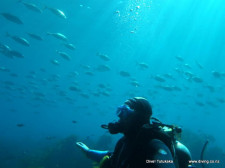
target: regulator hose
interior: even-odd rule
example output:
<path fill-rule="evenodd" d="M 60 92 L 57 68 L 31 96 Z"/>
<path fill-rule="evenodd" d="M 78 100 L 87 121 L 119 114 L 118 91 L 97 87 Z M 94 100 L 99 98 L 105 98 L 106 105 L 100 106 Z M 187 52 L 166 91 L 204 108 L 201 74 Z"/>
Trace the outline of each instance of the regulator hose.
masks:
<path fill-rule="evenodd" d="M 203 147 L 201 153 L 200 159 L 203 160 L 204 156 L 204 153 L 207 146 L 209 142 L 209 140 L 205 140 L 207 141 L 205 142 Z M 205 168 L 205 166 L 203 162 L 202 164 L 202 168 Z"/>

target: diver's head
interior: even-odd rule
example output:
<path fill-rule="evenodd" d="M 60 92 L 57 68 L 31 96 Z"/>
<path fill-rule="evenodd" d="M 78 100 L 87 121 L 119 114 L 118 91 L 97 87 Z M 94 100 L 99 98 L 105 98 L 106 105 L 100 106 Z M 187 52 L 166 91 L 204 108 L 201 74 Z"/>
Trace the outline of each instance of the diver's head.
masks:
<path fill-rule="evenodd" d="M 134 97 L 134 98 L 126 100 L 124 104 L 129 106 L 130 108 L 130 109 L 134 110 L 134 112 L 136 119 L 141 125 L 149 123 L 151 115 L 152 115 L 152 108 L 150 104 L 147 99 L 146 99 L 142 97 Z"/>
<path fill-rule="evenodd" d="M 148 124 L 151 116 L 152 114 L 152 109 L 150 104 L 145 98 L 141 97 L 134 97 L 134 98 L 126 100 L 124 104 L 117 109 L 117 115 L 119 118 L 118 122 L 113 123 L 109 123 L 108 126 L 109 131 L 113 134 L 120 133 L 129 134 L 130 132 L 134 132 L 140 128 L 145 124 Z"/>

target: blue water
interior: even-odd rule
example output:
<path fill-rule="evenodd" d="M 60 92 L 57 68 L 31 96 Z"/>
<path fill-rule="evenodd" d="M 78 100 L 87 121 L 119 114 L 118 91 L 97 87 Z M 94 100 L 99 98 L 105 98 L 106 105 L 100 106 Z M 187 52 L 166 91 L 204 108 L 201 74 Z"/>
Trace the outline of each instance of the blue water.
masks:
<path fill-rule="evenodd" d="M 8 146 L 12 153 L 15 148 L 19 151 L 26 151 L 32 149 L 39 149 L 40 145 L 46 143 L 46 137 L 54 137 L 52 141 L 56 141 L 74 134 L 81 140 L 90 138 L 94 141 L 107 132 L 100 128 L 101 124 L 117 119 L 115 114 L 116 108 L 128 98 L 139 96 L 146 97 L 151 103 L 153 107 L 153 115 L 166 123 L 176 124 L 195 133 L 204 139 L 211 137 L 215 140 L 209 145 L 218 146 L 224 150 L 225 106 L 225 65 L 224 61 L 225 29 L 225 5 L 223 0 L 181 0 L 132 0 L 124 1 L 116 0 L 106 1 L 102 0 L 94 1 L 90 0 L 42 1 L 27 0 L 22 2 L 34 3 L 44 11 L 40 13 L 31 10 L 15 0 L 0 1 L 0 12 L 15 15 L 23 21 L 24 25 L 19 25 L 6 19 L 0 14 L 0 44 L 8 45 L 12 49 L 24 54 L 24 58 L 9 58 L 0 52 L 0 97 L 1 111 L 0 133 L 3 146 Z M 68 39 L 68 43 L 74 44 L 75 50 L 68 49 L 62 44 L 66 43 L 46 33 L 63 33 Z M 30 43 L 30 47 L 26 47 L 6 36 L 6 32 L 27 39 Z M 65 13 L 67 19 L 61 18 L 44 7 L 46 6 L 59 9 Z M 33 33 L 42 37 L 44 41 L 38 41 L 30 37 L 25 33 Z M 68 62 L 55 51 L 66 52 L 71 58 Z M 109 69 L 100 71 L 98 65 L 106 65 Z M 111 59 L 107 61 L 100 57 L 101 53 Z M 59 60 L 59 66 L 52 63 L 53 59 Z M 129 76 L 120 75 L 121 70 L 127 72 Z M 163 82 L 154 78 L 158 75 L 163 78 Z M 75 86 L 79 91 L 70 90 L 70 86 Z M 164 74 L 171 75 L 172 79 L 166 78 Z M 213 72 L 218 72 L 220 76 L 216 76 Z M 88 76 L 87 72 L 94 74 Z M 18 124 L 24 124 L 20 128 Z M 174 89 L 175 85 L 179 90 Z M 143 67 L 143 63 L 148 67 Z M 103 83 L 103 87 L 98 85 Z M 117 136 L 113 139 L 117 141 Z M 132 84 L 135 80 L 136 84 Z"/>

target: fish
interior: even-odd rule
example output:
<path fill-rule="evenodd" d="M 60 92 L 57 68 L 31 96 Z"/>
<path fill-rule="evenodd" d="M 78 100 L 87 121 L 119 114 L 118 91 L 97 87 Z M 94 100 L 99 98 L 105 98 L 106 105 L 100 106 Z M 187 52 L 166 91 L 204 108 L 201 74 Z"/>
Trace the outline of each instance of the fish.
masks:
<path fill-rule="evenodd" d="M 99 97 L 100 95 L 100 93 L 98 92 L 93 92 L 92 95 L 96 97 Z"/>
<path fill-rule="evenodd" d="M 53 63 L 51 64 L 58 65 L 59 65 L 59 61 L 55 59 L 51 61 Z"/>
<path fill-rule="evenodd" d="M 0 45 L 0 53 L 1 53 L 6 56 L 10 58 L 14 58 L 13 57 L 11 54 L 12 49 L 7 45 L 1 44 Z"/>
<path fill-rule="evenodd" d="M 91 69 L 91 66 L 82 64 L 79 65 L 84 69 L 89 70 Z"/>
<path fill-rule="evenodd" d="M 185 71 L 184 74 L 185 75 L 189 78 L 188 79 L 193 77 L 195 75 L 193 73 L 189 71 Z"/>
<path fill-rule="evenodd" d="M 99 53 L 97 53 L 97 57 L 98 55 L 102 60 L 107 61 L 111 60 L 109 59 L 111 58 L 107 55 Z"/>
<path fill-rule="evenodd" d="M 146 63 L 142 62 L 136 64 L 138 65 L 138 66 L 143 69 L 148 69 L 149 67 L 150 66 Z"/>
<path fill-rule="evenodd" d="M 0 71 L 5 72 L 9 72 L 11 71 L 7 68 L 3 66 L 1 66 L 0 69 Z"/>
<path fill-rule="evenodd" d="M 19 52 L 11 49 L 9 46 L 0 44 L 0 52 L 4 55 L 10 58 L 13 58 L 14 56 L 20 58 L 24 58 L 23 54 L 22 54 Z"/>
<path fill-rule="evenodd" d="M 217 101 L 221 103 L 225 103 L 225 99 L 223 98 L 217 98 Z"/>
<path fill-rule="evenodd" d="M 78 76 L 79 74 L 79 72 L 75 71 L 71 72 L 70 73 L 68 76 L 70 78 L 74 78 Z"/>
<path fill-rule="evenodd" d="M 1 15 L 8 20 L 12 22 L 17 24 L 22 25 L 23 23 L 18 17 L 9 13 L 0 13 L 0 15 Z"/>
<path fill-rule="evenodd" d="M 36 5 L 32 3 L 28 3 L 21 0 L 17 1 L 21 3 L 26 7 L 26 8 L 38 13 L 42 13 L 42 10 Z"/>
<path fill-rule="evenodd" d="M 129 72 L 124 71 L 120 71 L 120 75 L 123 77 L 130 77 L 131 76 Z"/>
<path fill-rule="evenodd" d="M 206 88 L 208 88 L 210 92 L 215 92 L 215 90 L 214 86 L 212 86 L 208 84 L 207 86 L 206 84 Z"/>
<path fill-rule="evenodd" d="M 40 36 L 32 33 L 27 33 L 29 36 L 30 37 L 36 40 L 41 41 L 44 39 Z"/>
<path fill-rule="evenodd" d="M 174 90 L 173 86 L 165 85 L 166 86 L 161 86 L 159 87 L 167 91 L 173 91 Z"/>
<path fill-rule="evenodd" d="M 164 76 L 164 77 L 168 79 L 173 79 L 174 81 L 174 77 L 171 75 L 173 74 L 167 73 L 162 75 Z"/>
<path fill-rule="evenodd" d="M 203 81 L 204 80 L 199 77 L 195 76 L 191 78 L 194 79 L 192 80 L 198 83 L 202 83 Z"/>
<path fill-rule="evenodd" d="M 57 16 L 62 18 L 67 19 L 67 18 L 64 12 L 56 8 L 47 7 L 46 5 L 45 9 L 47 9 Z"/>
<path fill-rule="evenodd" d="M 77 91 L 77 92 L 81 91 L 79 87 L 75 86 L 71 86 L 70 85 L 69 90 L 73 91 Z"/>
<path fill-rule="evenodd" d="M 196 60 L 195 62 L 197 66 L 201 69 L 205 68 Z"/>
<path fill-rule="evenodd" d="M 5 45 L 0 43 L 0 50 L 2 51 L 7 50 L 11 50 L 9 46 Z"/>
<path fill-rule="evenodd" d="M 104 96 L 109 97 L 110 95 L 110 93 L 106 91 L 102 91 L 101 94 Z"/>
<path fill-rule="evenodd" d="M 50 35 L 60 40 L 64 41 L 68 41 L 67 37 L 64 35 L 60 33 L 53 33 L 47 32 L 47 35 Z"/>
<path fill-rule="evenodd" d="M 180 56 L 178 55 L 174 57 L 179 61 L 182 62 L 185 60 Z"/>
<path fill-rule="evenodd" d="M 174 69 L 178 74 L 182 74 L 183 72 L 183 70 L 179 68 L 174 68 Z"/>
<path fill-rule="evenodd" d="M 10 85 L 11 86 L 15 85 L 15 83 L 11 81 L 4 81 L 5 86 L 6 85 Z"/>
<path fill-rule="evenodd" d="M 212 75 L 216 78 L 221 78 L 222 77 L 222 73 L 216 71 L 212 71 Z"/>
<path fill-rule="evenodd" d="M 108 92 L 112 91 L 112 88 L 108 87 L 104 89 L 106 89 L 106 91 L 110 91 Z"/>
<path fill-rule="evenodd" d="M 180 87 L 176 86 L 172 86 L 173 90 L 178 91 L 182 91 L 182 89 Z"/>
<path fill-rule="evenodd" d="M 94 76 L 94 73 L 90 71 L 86 71 L 85 74 L 90 76 Z"/>
<path fill-rule="evenodd" d="M 195 102 L 198 106 L 202 106 L 200 107 L 205 106 L 205 104 L 201 102 L 197 101 Z"/>
<path fill-rule="evenodd" d="M 45 97 L 45 94 L 44 94 L 40 92 L 33 92 L 33 95 L 40 97 Z"/>
<path fill-rule="evenodd" d="M 46 72 L 46 69 L 44 68 L 40 68 L 41 73 L 42 72 Z"/>
<path fill-rule="evenodd" d="M 61 57 L 69 61 L 70 59 L 71 61 L 71 58 L 68 54 L 64 52 L 56 51 L 60 56 L 63 56 Z"/>
<path fill-rule="evenodd" d="M 205 96 L 201 93 L 198 93 L 197 96 L 198 97 L 202 97 Z"/>
<path fill-rule="evenodd" d="M 90 96 L 86 93 L 81 93 L 80 95 L 85 98 L 88 99 Z"/>
<path fill-rule="evenodd" d="M 60 75 L 56 74 L 54 74 L 50 76 L 47 80 L 50 81 L 57 81 L 61 78 Z"/>
<path fill-rule="evenodd" d="M 217 107 L 217 106 L 214 102 L 208 101 L 206 101 L 206 104 L 210 105 L 212 107 Z"/>
<path fill-rule="evenodd" d="M 12 39 L 16 42 L 24 46 L 29 47 L 30 45 L 29 41 L 22 37 L 11 35 L 8 33 L 6 33 L 6 36 L 11 38 Z"/>
<path fill-rule="evenodd" d="M 154 78 L 156 81 L 161 82 L 165 82 L 166 80 L 162 77 L 160 75 L 156 75 Z"/>
<path fill-rule="evenodd" d="M 102 72 L 110 71 L 112 69 L 107 65 L 99 65 L 96 69 L 97 71 Z"/>
<path fill-rule="evenodd" d="M 75 124 L 78 122 L 75 120 L 73 120 L 72 123 Z"/>
<path fill-rule="evenodd" d="M 69 49 L 71 50 L 75 50 L 76 49 L 74 45 L 71 43 L 64 43 L 64 46 Z"/>
<path fill-rule="evenodd" d="M 97 85 L 99 86 L 97 87 L 104 89 L 106 88 L 106 85 L 101 83 Z"/>
<path fill-rule="evenodd" d="M 136 81 L 132 81 L 130 84 L 133 86 L 138 87 L 140 87 L 140 84 Z"/>
<path fill-rule="evenodd" d="M 10 53 L 11 55 L 19 58 L 24 58 L 24 55 L 21 53 L 15 50 L 12 50 Z"/>
<path fill-rule="evenodd" d="M 184 64 L 184 68 L 185 67 L 188 69 L 192 69 L 190 65 L 188 64 Z"/>
<path fill-rule="evenodd" d="M 25 125 L 21 123 L 20 123 L 16 125 L 18 126 L 16 127 L 23 127 Z"/>
<path fill-rule="evenodd" d="M 14 73 L 11 73 L 10 76 L 13 77 L 18 77 L 18 74 Z"/>

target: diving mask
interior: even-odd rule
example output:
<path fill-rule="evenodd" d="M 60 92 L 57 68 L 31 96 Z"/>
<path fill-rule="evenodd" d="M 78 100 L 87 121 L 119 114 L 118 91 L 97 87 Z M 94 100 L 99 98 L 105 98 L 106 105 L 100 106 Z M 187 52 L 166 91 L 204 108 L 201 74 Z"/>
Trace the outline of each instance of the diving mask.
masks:
<path fill-rule="evenodd" d="M 107 125 L 104 124 L 100 126 L 103 127 L 101 128 L 108 129 L 111 134 L 115 134 L 124 132 L 125 123 L 123 122 L 130 116 L 134 113 L 134 110 L 132 109 L 127 105 L 122 105 L 120 106 L 119 106 L 116 112 L 117 116 L 121 119 L 120 120 L 116 122 L 112 122 Z"/>
<path fill-rule="evenodd" d="M 125 119 L 130 116 L 130 115 L 134 113 L 134 110 L 132 109 L 127 105 L 123 105 L 119 106 L 116 112 L 117 116 L 121 119 Z"/>

